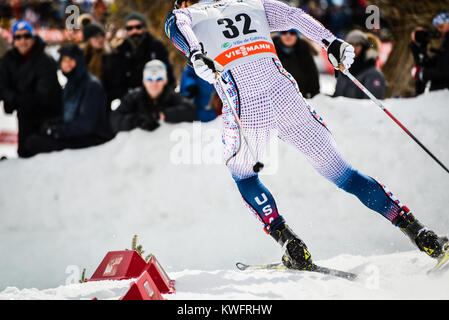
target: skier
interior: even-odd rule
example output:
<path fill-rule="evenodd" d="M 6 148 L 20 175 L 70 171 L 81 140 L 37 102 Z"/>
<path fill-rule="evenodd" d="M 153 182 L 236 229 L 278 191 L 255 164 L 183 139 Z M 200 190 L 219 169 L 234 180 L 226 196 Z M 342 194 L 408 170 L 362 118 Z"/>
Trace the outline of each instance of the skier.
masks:
<path fill-rule="evenodd" d="M 341 155 L 331 134 L 322 118 L 313 110 L 300 93 L 296 81 L 283 67 L 276 54 L 270 33 L 295 29 L 327 50 L 329 60 L 336 69 L 341 65 L 348 70 L 354 60 L 354 48 L 349 44 L 337 38 L 323 26 L 299 8 L 294 8 L 275 0 L 221 0 L 215 1 L 177 0 L 173 11 L 166 20 L 166 33 L 176 47 L 184 53 L 197 74 L 209 83 L 213 83 L 223 102 L 223 143 L 226 163 L 248 208 L 264 224 L 264 228 L 285 250 L 281 260 L 287 268 L 306 270 L 312 269 L 314 265 L 306 245 L 291 229 L 278 211 L 273 196 L 261 182 L 253 167 L 251 148 L 258 157 L 263 154 L 271 129 L 277 130 L 279 138 L 291 144 L 304 154 L 319 173 L 345 191 L 358 197 L 363 204 L 382 215 L 407 235 L 418 248 L 433 258 L 441 258 L 449 244 L 448 238 L 438 236 L 417 220 L 408 208 L 404 205 L 380 182 L 355 170 Z M 239 120 L 231 109 L 235 110 L 247 135 L 247 143 L 242 143 Z M 224 90 L 217 80 L 217 71 L 226 85 Z"/>

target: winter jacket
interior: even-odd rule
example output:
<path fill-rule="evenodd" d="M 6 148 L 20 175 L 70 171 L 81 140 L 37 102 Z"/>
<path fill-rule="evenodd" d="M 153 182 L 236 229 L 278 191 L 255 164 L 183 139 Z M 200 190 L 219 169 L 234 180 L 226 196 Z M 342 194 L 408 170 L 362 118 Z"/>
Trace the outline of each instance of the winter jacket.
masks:
<path fill-rule="evenodd" d="M 31 134 L 39 132 L 41 125 L 48 119 L 60 116 L 62 103 L 61 105 L 62 90 L 57 78 L 57 63 L 48 55 L 44 51 L 46 45 L 40 37 L 36 36 L 34 46 L 28 56 L 25 58 L 14 48 L 7 51 L 0 64 L 0 100 L 4 100 L 4 108 L 6 113 L 11 113 L 17 111 L 19 133 L 18 154 L 21 157 L 28 157 L 27 153 L 24 147 L 24 143 L 27 137 Z"/>
<path fill-rule="evenodd" d="M 206 109 L 210 104 L 212 95 L 215 90 L 213 85 L 210 84 L 202 79 L 197 75 L 192 67 L 186 66 L 183 74 L 181 80 L 180 88 L 180 92 L 186 97 L 192 99 L 193 97 L 193 102 L 196 108 L 197 120 L 203 122 L 207 122 L 213 120 L 218 116 L 215 110 L 210 110 Z"/>
<path fill-rule="evenodd" d="M 165 116 L 165 121 L 169 123 L 190 122 L 195 120 L 196 114 L 194 106 L 187 101 L 182 95 L 173 91 L 170 87 L 166 86 L 163 92 L 159 98 L 154 100 L 149 96 L 143 87 L 137 88 L 128 93 L 122 100 L 120 105 L 111 115 L 111 123 L 113 131 L 116 133 L 120 131 L 128 131 L 137 128 L 145 129 L 151 131 L 155 129 L 159 126 L 159 113 L 162 112 Z"/>
<path fill-rule="evenodd" d="M 425 88 L 425 84 L 429 81 L 431 81 L 430 90 L 439 90 L 449 88 L 449 34 L 448 32 L 442 42 L 440 49 L 432 49 L 434 56 L 430 57 L 427 54 L 427 45 L 423 48 L 413 42 L 410 47 L 414 56 L 416 65 L 422 68 L 422 74 L 418 76 L 416 86 L 418 95 L 423 92 Z"/>
<path fill-rule="evenodd" d="M 306 41 L 299 38 L 295 45 L 291 48 L 288 48 L 283 45 L 279 36 L 275 36 L 273 40 L 279 59 L 284 67 L 294 78 L 297 82 L 302 95 L 306 98 L 311 98 L 320 92 L 319 77 L 318 70 L 312 55 L 312 48 Z"/>
<path fill-rule="evenodd" d="M 109 123 L 109 115 L 108 108 L 106 104 L 106 94 L 99 80 L 88 72 L 82 56 L 77 59 L 77 65 L 74 71 L 68 77 L 68 81 L 64 89 L 63 96 L 63 115 L 60 127 L 61 138 L 66 139 L 82 137 L 95 137 L 99 139 L 109 140 L 112 136 Z"/>
<path fill-rule="evenodd" d="M 357 78 L 359 82 L 365 86 L 376 98 L 381 99 L 385 98 L 386 86 L 386 81 L 384 76 L 381 71 L 376 68 L 376 59 L 368 58 L 366 56 L 366 52 L 364 49 L 358 58 L 357 57 L 349 70 L 353 76 Z M 349 78 L 340 72 L 338 72 L 336 87 L 334 97 L 342 96 L 357 99 L 368 99 L 364 92 L 359 89 Z"/>
<path fill-rule="evenodd" d="M 143 70 L 146 63 L 151 60 L 158 59 L 165 63 L 167 67 L 169 84 L 173 87 L 175 86 L 175 80 L 173 74 L 172 68 L 169 62 L 168 56 L 168 52 L 162 42 L 158 40 L 148 33 L 144 33 L 137 48 L 134 48 L 130 39 L 126 39 L 121 45 L 117 47 L 117 52 L 114 60 L 115 68 L 115 74 L 114 78 L 116 81 L 115 88 L 116 86 L 116 98 L 120 99 L 122 97 L 129 91 L 142 85 L 143 77 Z"/>

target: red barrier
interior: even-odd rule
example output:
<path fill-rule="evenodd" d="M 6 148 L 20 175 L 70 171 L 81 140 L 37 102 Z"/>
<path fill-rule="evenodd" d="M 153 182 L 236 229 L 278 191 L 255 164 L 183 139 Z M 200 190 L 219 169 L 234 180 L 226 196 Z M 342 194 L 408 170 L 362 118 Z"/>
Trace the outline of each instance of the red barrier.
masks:
<path fill-rule="evenodd" d="M 107 254 L 93 275 L 88 281 L 111 280 L 122 280 L 134 278 L 138 278 L 142 273 L 147 265 L 145 261 L 136 251 L 127 250 L 125 251 L 114 251 L 107 253 Z"/>
<path fill-rule="evenodd" d="M 162 294 L 170 294 L 175 293 L 175 281 L 171 280 L 154 255 L 153 254 L 147 263 L 135 250 L 126 250 L 124 251 L 114 251 L 108 252 L 92 276 L 88 281 L 117 280 L 122 280 L 138 278 L 138 280 L 132 283 L 131 287 L 125 296 L 119 300 L 163 300 Z"/>
<path fill-rule="evenodd" d="M 170 279 L 154 255 L 150 259 L 145 269 L 149 274 L 154 281 L 157 286 L 159 290 L 162 294 L 170 294 L 175 293 L 175 281 Z"/>
<path fill-rule="evenodd" d="M 129 291 L 119 300 L 166 300 L 162 296 L 158 288 L 151 277 L 150 277 L 149 273 L 145 271 L 142 275 L 137 281 L 132 283 Z"/>

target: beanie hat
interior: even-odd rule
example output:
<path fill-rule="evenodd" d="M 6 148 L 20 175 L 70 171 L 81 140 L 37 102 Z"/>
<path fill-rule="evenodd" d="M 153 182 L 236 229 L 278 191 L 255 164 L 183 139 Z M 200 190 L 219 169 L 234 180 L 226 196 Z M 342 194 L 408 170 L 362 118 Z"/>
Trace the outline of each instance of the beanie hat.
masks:
<path fill-rule="evenodd" d="M 81 59 L 83 59 L 84 55 L 83 51 L 80 49 L 78 45 L 74 44 L 72 44 L 61 47 L 59 50 L 60 57 L 67 56 L 78 61 Z"/>
<path fill-rule="evenodd" d="M 14 36 L 17 31 L 27 30 L 30 34 L 34 36 L 34 29 L 30 22 L 29 22 L 25 20 L 22 20 L 15 23 L 12 29 L 12 35 Z"/>
<path fill-rule="evenodd" d="M 83 41 L 87 41 L 88 40 L 92 37 L 94 37 L 99 34 L 100 34 L 103 36 L 105 36 L 105 31 L 102 26 L 96 23 L 89 23 L 82 29 L 83 37 Z"/>
<path fill-rule="evenodd" d="M 444 13 L 440 13 L 435 16 L 432 23 L 434 27 L 436 27 L 441 24 L 447 22 L 449 22 L 449 13 L 442 12 Z"/>
<path fill-rule="evenodd" d="M 359 30 L 352 30 L 352 31 L 348 33 L 345 39 L 346 42 L 351 43 L 360 44 L 366 46 L 368 46 L 369 45 L 367 37 L 367 35 L 363 32 Z"/>
<path fill-rule="evenodd" d="M 143 81 L 167 80 L 168 76 L 167 75 L 167 68 L 165 64 L 161 61 L 156 59 L 150 61 L 144 66 L 143 75 Z"/>
<path fill-rule="evenodd" d="M 145 16 L 137 12 L 133 12 L 129 14 L 128 14 L 125 19 L 124 22 L 125 24 L 132 20 L 137 20 L 141 22 L 142 22 L 142 24 L 146 26 L 147 24 Z"/>

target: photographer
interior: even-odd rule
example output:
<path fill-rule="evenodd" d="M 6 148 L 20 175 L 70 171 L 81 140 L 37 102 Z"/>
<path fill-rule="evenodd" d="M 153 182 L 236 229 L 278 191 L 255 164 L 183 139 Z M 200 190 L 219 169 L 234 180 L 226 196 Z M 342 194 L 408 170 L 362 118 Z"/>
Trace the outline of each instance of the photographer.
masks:
<path fill-rule="evenodd" d="M 428 31 L 421 27 L 416 28 L 411 34 L 412 42 L 410 48 L 414 57 L 415 65 L 413 71 L 413 75 L 415 79 L 415 84 L 416 94 L 418 95 L 423 93 L 428 83 L 430 82 L 430 91 L 449 88 L 449 13 L 440 13 L 433 18 L 433 25 L 437 30 Z M 429 57 L 427 47 L 432 38 L 441 38 L 441 47 L 438 49 L 430 48 L 430 52 L 434 54 Z"/>

